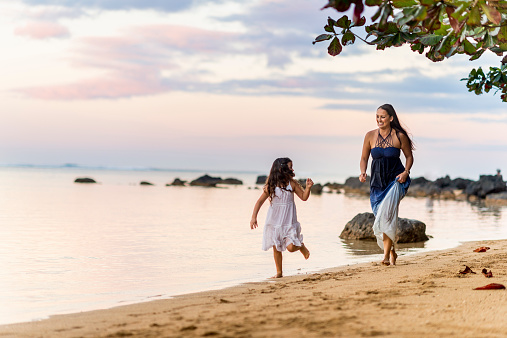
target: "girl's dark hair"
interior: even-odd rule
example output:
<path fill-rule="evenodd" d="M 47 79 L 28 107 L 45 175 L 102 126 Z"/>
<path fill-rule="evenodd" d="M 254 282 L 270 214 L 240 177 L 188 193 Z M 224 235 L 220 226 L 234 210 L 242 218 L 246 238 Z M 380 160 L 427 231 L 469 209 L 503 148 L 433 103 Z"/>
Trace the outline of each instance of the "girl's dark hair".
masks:
<path fill-rule="evenodd" d="M 295 175 L 288 165 L 292 160 L 286 157 L 284 158 L 277 158 L 273 163 L 268 177 L 264 189 L 268 193 L 270 202 L 275 195 L 275 188 L 278 187 L 284 189 L 289 185 L 290 181 Z"/>
<path fill-rule="evenodd" d="M 393 121 L 391 123 L 392 128 L 398 133 L 399 132 L 400 132 L 406 136 L 408 140 L 410 148 L 415 151 L 415 148 L 414 143 L 411 138 L 407 132 L 403 127 L 400 122 L 397 116 L 397 114 L 394 108 L 391 104 L 384 104 L 377 108 L 379 109 L 383 109 L 387 112 L 389 116 L 393 117 Z"/>

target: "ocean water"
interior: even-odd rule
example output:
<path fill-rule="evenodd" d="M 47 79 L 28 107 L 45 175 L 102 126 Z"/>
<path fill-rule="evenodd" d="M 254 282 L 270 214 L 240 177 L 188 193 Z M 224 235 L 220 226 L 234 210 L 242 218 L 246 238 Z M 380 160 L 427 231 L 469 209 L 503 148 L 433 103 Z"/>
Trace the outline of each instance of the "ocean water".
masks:
<path fill-rule="evenodd" d="M 164 186 L 177 177 L 188 180 L 201 176 L 205 172 L 183 172 L 144 170 L 106 170 L 79 168 L 0 168 L 0 324 L 39 320 L 51 315 L 78 312 L 171 297 L 180 294 L 222 288 L 246 282 L 260 281 L 275 274 L 272 251 L 261 251 L 262 227 L 267 210 L 267 204 L 260 210 L 258 229 L 250 230 L 249 222 L 254 204 L 261 192 L 254 183 L 258 173 L 209 172 L 214 176 L 242 178 L 244 185 L 215 188 Z M 300 253 L 284 253 L 284 275 L 309 273 L 332 267 L 381 260 L 382 252 L 374 242 L 344 241 L 338 237 L 345 224 L 358 213 L 370 211 L 369 198 L 333 193 L 325 193 L 305 201 L 296 201 L 305 242 L 311 253 L 310 259 L 306 262 Z M 433 237 L 427 242 L 400 246 L 400 259 L 412 253 L 453 247 L 464 241 L 507 238 L 507 208 L 476 205 L 461 201 L 444 201 L 406 197 L 400 204 L 400 217 L 419 219 L 427 224 L 427 234 Z M 95 178 L 100 184 L 75 184 L 73 179 L 84 176 Z M 316 182 L 343 182 L 344 178 L 317 176 L 313 177 Z M 139 186 L 141 180 L 151 181 L 155 186 Z"/>

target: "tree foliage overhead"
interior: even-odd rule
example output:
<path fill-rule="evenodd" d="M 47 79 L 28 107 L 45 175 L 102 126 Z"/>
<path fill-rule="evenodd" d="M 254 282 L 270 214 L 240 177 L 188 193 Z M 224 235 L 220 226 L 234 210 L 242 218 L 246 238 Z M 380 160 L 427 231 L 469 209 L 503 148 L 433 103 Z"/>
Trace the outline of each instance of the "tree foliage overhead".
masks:
<path fill-rule="evenodd" d="M 507 0 L 329 0 L 323 8 L 333 8 L 339 12 L 346 12 L 354 6 L 352 18 L 345 15 L 336 20 L 329 17 L 324 29 L 327 32 L 316 37 L 314 43 L 331 40 L 328 47 L 328 53 L 333 56 L 340 54 L 344 47 L 352 44 L 358 39 L 370 45 L 375 45 L 377 50 L 409 44 L 413 52 L 423 54 L 435 63 L 458 54 L 467 54 L 471 61 L 479 59 L 488 50 L 496 54 L 501 58 L 507 49 Z M 465 80 L 470 91 L 478 95 L 489 91 L 494 88 L 501 93 L 501 100 L 507 103 L 507 56 L 502 58 L 500 67 L 491 67 L 486 74 L 481 68 L 472 70 Z M 365 6 L 376 7 L 376 12 L 371 18 L 372 24 L 367 26 L 365 17 L 361 16 Z M 358 30 L 365 31 L 358 34 Z"/>

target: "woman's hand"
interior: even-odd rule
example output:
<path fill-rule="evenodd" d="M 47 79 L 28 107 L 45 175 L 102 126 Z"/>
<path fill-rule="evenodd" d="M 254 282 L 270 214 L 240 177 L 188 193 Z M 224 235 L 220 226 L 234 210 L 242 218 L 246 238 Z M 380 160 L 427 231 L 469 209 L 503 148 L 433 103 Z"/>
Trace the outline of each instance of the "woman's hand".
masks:
<path fill-rule="evenodd" d="M 361 173 L 359 176 L 359 180 L 361 183 L 365 183 L 366 182 L 367 174 L 365 173 Z"/>
<path fill-rule="evenodd" d="M 405 183 L 409 175 L 405 170 L 404 172 L 403 172 L 397 176 L 396 177 L 399 183 Z"/>
<path fill-rule="evenodd" d="M 251 229 L 254 229 L 258 227 L 257 219 L 252 218 L 250 222 L 250 225 Z"/>

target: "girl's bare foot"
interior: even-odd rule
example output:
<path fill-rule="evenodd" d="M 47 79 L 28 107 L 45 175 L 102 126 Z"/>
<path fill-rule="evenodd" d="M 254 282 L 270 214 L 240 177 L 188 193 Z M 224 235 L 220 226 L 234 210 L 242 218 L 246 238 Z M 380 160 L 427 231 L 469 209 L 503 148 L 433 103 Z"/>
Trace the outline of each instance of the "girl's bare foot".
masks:
<path fill-rule="evenodd" d="M 390 264 L 390 262 L 386 260 L 384 260 L 380 263 L 385 266 L 389 266 Z"/>
<path fill-rule="evenodd" d="M 305 258 L 306 259 L 308 259 L 310 255 L 310 252 L 309 251 L 304 244 L 305 243 L 303 243 L 300 249 L 301 252 Z"/>
<path fill-rule="evenodd" d="M 283 276 L 283 274 L 281 273 L 277 273 L 277 274 L 269 278 L 270 279 L 282 278 Z"/>
<path fill-rule="evenodd" d="M 392 265 L 396 265 L 396 261 L 398 256 L 395 251 L 391 250 L 391 255 L 390 262 Z"/>

